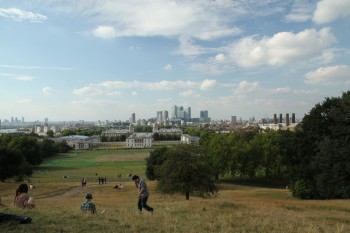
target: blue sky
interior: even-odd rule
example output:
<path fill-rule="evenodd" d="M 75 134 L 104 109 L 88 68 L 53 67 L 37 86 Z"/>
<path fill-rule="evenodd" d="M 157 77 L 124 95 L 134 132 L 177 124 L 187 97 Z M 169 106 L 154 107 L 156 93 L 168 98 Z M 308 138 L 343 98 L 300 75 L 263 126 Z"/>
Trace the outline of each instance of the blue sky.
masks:
<path fill-rule="evenodd" d="M 133 112 L 137 119 L 147 119 L 156 116 L 156 111 L 169 110 L 174 105 L 192 107 L 192 117 L 199 117 L 199 110 L 208 110 L 211 119 L 228 119 L 232 116 L 245 119 L 254 116 L 259 119 L 276 114 L 295 113 L 297 118 L 301 118 L 326 97 L 339 96 L 350 88 L 350 0 L 264 0 L 97 0 L 0 0 L 0 120 L 23 116 L 26 121 L 42 120 L 47 117 L 50 121 L 73 120 L 128 120 Z"/>

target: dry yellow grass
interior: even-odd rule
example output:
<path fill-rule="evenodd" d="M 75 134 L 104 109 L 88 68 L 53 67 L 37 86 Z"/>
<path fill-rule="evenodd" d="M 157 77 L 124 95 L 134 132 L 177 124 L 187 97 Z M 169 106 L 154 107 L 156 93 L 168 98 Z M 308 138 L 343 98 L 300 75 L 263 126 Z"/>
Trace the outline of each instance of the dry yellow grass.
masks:
<path fill-rule="evenodd" d="M 78 183 L 50 183 L 40 184 L 35 190 L 30 190 L 30 194 L 36 198 L 37 208 L 33 210 L 21 210 L 15 209 L 10 205 L 14 191 L 18 184 L 10 183 L 0 183 L 0 189 L 3 203 L 8 204 L 5 212 L 30 215 L 33 219 L 33 223 L 28 225 L 8 224 L 2 224 L 2 232 L 12 232 L 15 228 L 17 232 L 194 232 L 285 232 L 289 233 L 302 232 L 316 233 L 321 232 L 350 232 L 349 200 L 305 201 L 292 198 L 287 190 L 250 187 L 231 185 L 225 185 L 216 197 L 207 198 L 191 197 L 187 202 L 183 195 L 165 196 L 155 192 L 155 182 L 148 182 L 151 192 L 149 203 L 155 210 L 154 214 L 145 213 L 138 215 L 136 207 L 136 192 L 133 182 L 123 182 L 125 190 L 114 190 L 112 183 L 103 185 L 91 184 L 83 190 Z M 84 199 L 86 192 L 92 192 L 99 214 L 94 216 L 81 214 L 79 208 L 81 203 Z M 105 214 L 99 213 L 105 209 Z"/>

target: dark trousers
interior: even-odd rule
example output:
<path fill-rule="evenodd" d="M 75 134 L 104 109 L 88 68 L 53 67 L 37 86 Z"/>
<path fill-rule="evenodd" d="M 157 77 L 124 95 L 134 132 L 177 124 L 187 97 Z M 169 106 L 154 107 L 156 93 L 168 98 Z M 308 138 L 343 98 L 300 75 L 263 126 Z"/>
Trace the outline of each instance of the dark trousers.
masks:
<path fill-rule="evenodd" d="M 14 215 L 12 214 L 0 213 L 0 222 L 17 221 L 15 222 L 24 223 L 29 223 L 31 222 L 31 218 L 23 216 Z"/>
<path fill-rule="evenodd" d="M 139 198 L 138 203 L 138 207 L 139 211 L 142 211 L 142 208 L 146 209 L 148 211 L 154 211 L 152 210 L 154 209 L 147 205 L 147 203 L 148 197 L 142 197 L 144 198 Z"/>

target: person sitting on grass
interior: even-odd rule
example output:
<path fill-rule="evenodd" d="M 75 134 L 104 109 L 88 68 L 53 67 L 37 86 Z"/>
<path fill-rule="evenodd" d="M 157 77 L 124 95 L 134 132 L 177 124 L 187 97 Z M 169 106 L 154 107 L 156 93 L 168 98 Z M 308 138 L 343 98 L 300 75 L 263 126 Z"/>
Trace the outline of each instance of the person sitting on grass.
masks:
<path fill-rule="evenodd" d="M 33 201 L 34 199 L 28 195 L 28 185 L 24 183 L 17 188 L 16 193 L 16 194 L 13 201 L 13 205 L 20 208 L 26 208 L 30 209 L 35 207 L 34 201 Z"/>
<path fill-rule="evenodd" d="M 91 193 L 87 193 L 86 198 L 86 200 L 85 201 L 81 203 L 81 212 L 84 213 L 90 213 L 94 214 L 96 213 L 96 209 L 95 204 L 91 201 L 93 198 L 92 194 Z"/>

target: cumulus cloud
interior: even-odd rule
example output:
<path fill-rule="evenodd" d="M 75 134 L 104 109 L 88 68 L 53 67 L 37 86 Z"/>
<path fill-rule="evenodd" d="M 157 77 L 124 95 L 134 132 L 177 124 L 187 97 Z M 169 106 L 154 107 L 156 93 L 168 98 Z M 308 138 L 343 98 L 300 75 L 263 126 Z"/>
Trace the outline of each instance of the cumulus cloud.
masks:
<path fill-rule="evenodd" d="M 172 69 L 172 65 L 170 64 L 165 65 L 163 68 L 165 71 L 171 71 Z"/>
<path fill-rule="evenodd" d="M 253 82 L 241 81 L 235 91 L 238 92 L 242 93 L 243 92 L 255 92 L 262 89 L 262 88 L 258 82 Z"/>
<path fill-rule="evenodd" d="M 42 22 L 46 20 L 47 20 L 47 16 L 40 14 L 27 11 L 16 8 L 10 8 L 4 9 L 6 8 L 0 8 L 0 16 L 13 19 L 13 20 L 17 20 L 20 21 L 25 20 L 33 22 Z"/>
<path fill-rule="evenodd" d="M 116 37 L 117 36 L 117 32 L 116 31 L 113 27 L 109 26 L 100 26 L 91 31 L 93 36 L 98 37 L 104 39 L 112 39 Z"/>
<path fill-rule="evenodd" d="M 221 62 L 225 60 L 225 55 L 221 53 L 219 55 L 218 53 L 215 57 L 215 60 L 219 62 Z"/>
<path fill-rule="evenodd" d="M 203 81 L 200 87 L 201 90 L 207 90 L 211 89 L 216 86 L 217 83 L 216 80 L 211 80 L 207 79 Z"/>
<path fill-rule="evenodd" d="M 317 3 L 317 6 L 313 16 L 313 21 L 319 24 L 326 23 L 328 23 L 339 18 L 349 18 L 350 16 L 350 1 L 348 0 L 322 0 Z"/>
<path fill-rule="evenodd" d="M 134 91 L 131 93 L 132 96 L 137 97 L 138 96 L 138 92 Z"/>
<path fill-rule="evenodd" d="M 272 37 L 264 37 L 259 40 L 254 37 L 247 37 L 232 45 L 229 51 L 229 56 L 238 64 L 243 67 L 254 67 L 262 65 L 278 66 L 297 61 L 313 58 L 322 55 L 322 51 L 336 42 L 335 38 L 331 32 L 330 28 L 324 28 L 318 31 L 315 29 L 307 29 L 301 32 L 295 34 L 291 32 L 281 32 L 276 34 Z"/>
<path fill-rule="evenodd" d="M 44 87 L 42 90 L 43 93 L 47 95 L 49 95 L 55 92 L 53 88 L 46 86 L 48 87 Z"/>
<path fill-rule="evenodd" d="M 330 85 L 334 86 L 343 85 L 349 85 L 350 83 L 350 67 L 346 65 L 336 65 L 334 66 L 322 67 L 316 70 L 308 72 L 305 76 L 305 83 L 313 84 Z"/>

